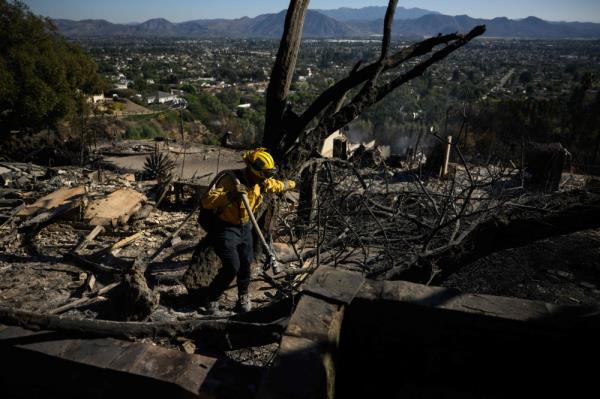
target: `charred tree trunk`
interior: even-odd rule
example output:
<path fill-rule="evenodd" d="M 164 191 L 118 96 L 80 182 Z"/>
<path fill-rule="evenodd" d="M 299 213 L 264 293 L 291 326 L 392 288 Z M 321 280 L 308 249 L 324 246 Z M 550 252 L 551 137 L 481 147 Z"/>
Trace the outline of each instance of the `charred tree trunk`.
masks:
<path fill-rule="evenodd" d="M 284 150 L 281 146 L 281 138 L 285 137 L 287 128 L 286 124 L 290 122 L 291 116 L 287 107 L 287 100 L 298 56 L 304 20 L 310 0 L 291 0 L 288 9 L 286 16 L 283 35 L 280 44 L 277 56 L 271 75 L 266 97 L 265 133 L 263 137 L 263 144 L 272 151 L 276 159 L 281 162 Z"/>
<path fill-rule="evenodd" d="M 299 219 L 303 227 L 300 232 L 305 230 L 309 230 L 311 225 L 315 222 L 317 212 L 316 211 L 316 206 L 318 182 L 318 168 L 316 164 L 303 169 L 300 175 L 298 214 Z"/>

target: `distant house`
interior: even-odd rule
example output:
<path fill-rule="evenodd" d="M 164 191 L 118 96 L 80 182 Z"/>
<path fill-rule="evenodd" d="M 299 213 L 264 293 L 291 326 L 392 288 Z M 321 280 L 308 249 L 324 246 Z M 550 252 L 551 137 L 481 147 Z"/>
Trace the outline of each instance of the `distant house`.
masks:
<path fill-rule="evenodd" d="M 175 95 L 176 94 L 167 93 L 163 91 L 157 91 L 155 95 L 147 97 L 146 101 L 147 101 L 148 104 L 161 104 L 178 103 L 180 98 Z"/>
<path fill-rule="evenodd" d="M 244 103 L 246 104 L 241 104 L 237 106 L 237 108 L 242 109 L 247 109 L 251 108 L 251 104 L 249 103 Z"/>
<path fill-rule="evenodd" d="M 102 94 L 95 94 L 89 97 L 88 98 L 88 102 L 92 103 L 93 104 L 103 103 L 104 101 L 104 95 Z"/>

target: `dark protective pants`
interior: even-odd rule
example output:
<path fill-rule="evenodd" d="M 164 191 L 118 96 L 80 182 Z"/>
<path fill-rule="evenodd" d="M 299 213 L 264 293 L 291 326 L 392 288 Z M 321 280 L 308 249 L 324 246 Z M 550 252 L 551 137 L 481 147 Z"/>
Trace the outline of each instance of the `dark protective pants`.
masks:
<path fill-rule="evenodd" d="M 247 294 L 251 278 L 251 264 L 254 259 L 252 229 L 252 224 L 248 223 L 243 225 L 232 225 L 217 218 L 214 228 L 209 234 L 212 234 L 214 248 L 216 253 L 221 259 L 223 266 L 213 281 L 209 288 L 209 301 L 216 301 L 220 296 L 229 286 L 233 280 L 237 275 L 238 295 L 242 295 Z"/>

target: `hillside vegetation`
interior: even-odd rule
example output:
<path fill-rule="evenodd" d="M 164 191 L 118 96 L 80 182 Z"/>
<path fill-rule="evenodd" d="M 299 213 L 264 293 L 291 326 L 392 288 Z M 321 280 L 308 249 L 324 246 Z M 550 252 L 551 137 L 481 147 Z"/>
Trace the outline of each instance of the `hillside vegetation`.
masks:
<path fill-rule="evenodd" d="M 49 20 L 38 17 L 31 13 L 25 5 L 19 2 L 11 3 L 4 0 L 0 0 L 0 78 L 0 134 L 2 138 L 12 130 L 31 131 L 47 128 L 56 129 L 63 121 L 82 113 L 86 107 L 85 96 L 102 92 L 103 83 L 96 71 L 96 64 L 80 47 L 65 40 Z"/>

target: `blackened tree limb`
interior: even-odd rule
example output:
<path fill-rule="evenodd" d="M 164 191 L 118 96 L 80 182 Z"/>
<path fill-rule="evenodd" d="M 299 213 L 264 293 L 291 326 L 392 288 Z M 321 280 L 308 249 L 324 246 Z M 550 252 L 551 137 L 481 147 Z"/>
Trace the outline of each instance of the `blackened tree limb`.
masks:
<path fill-rule="evenodd" d="M 290 151 L 286 162 L 296 165 L 306 160 L 313 149 L 318 147 L 329 134 L 345 126 L 360 115 L 366 108 L 381 100 L 394 89 L 403 84 L 419 76 L 433 64 L 440 61 L 469 42 L 469 41 L 485 32 L 485 26 L 478 26 L 466 35 L 456 35 L 457 39 L 450 43 L 445 47 L 435 53 L 429 58 L 422 62 L 406 73 L 386 84 L 380 87 L 370 89 L 369 87 L 365 88 L 348 104 L 335 114 L 326 117 L 321 120 L 315 129 L 302 132 L 299 139 L 293 155 Z M 373 72 L 377 74 L 377 69 Z"/>
<path fill-rule="evenodd" d="M 341 128 L 357 117 L 368 107 L 381 100 L 392 91 L 401 85 L 421 75 L 432 65 L 442 60 L 452 53 L 468 43 L 469 41 L 485 32 L 485 26 L 478 26 L 466 35 L 464 37 L 459 35 L 459 38 L 433 54 L 430 58 L 420 63 L 411 70 L 388 83 L 380 87 L 376 88 L 374 93 L 370 96 L 361 97 L 359 101 L 353 101 L 338 112 L 322 122 L 319 127 L 325 131 L 319 133 L 325 136 Z"/>
<path fill-rule="evenodd" d="M 279 142 L 283 135 L 283 121 L 286 110 L 286 104 L 295 68 L 301 40 L 303 24 L 309 1 L 310 0 L 291 0 L 288 9 L 286 16 L 283 35 L 280 44 L 277 56 L 271 75 L 266 97 L 265 135 L 264 136 L 263 144 L 275 151 L 275 155 L 278 155 L 276 150 Z"/>
<path fill-rule="evenodd" d="M 386 96 L 392 91 L 403 84 L 421 75 L 432 65 L 442 60 L 452 53 L 465 45 L 476 37 L 481 35 L 485 32 L 486 28 L 483 24 L 474 28 L 465 36 L 460 36 L 442 49 L 436 52 L 428 59 L 422 62 L 406 73 L 379 88 L 378 91 L 376 101 L 378 102 Z"/>
<path fill-rule="evenodd" d="M 479 35 L 484 33 L 486 27 L 477 27 L 465 36 L 456 33 L 432 37 L 407 47 L 391 55 L 387 56 L 383 60 L 379 60 L 368 65 L 361 69 L 356 68 L 345 78 L 339 81 L 323 92 L 298 118 L 294 125 L 290 127 L 286 135 L 284 149 L 286 151 L 290 149 L 314 119 L 318 117 L 330 104 L 339 101 L 347 92 L 371 79 L 382 64 L 383 67 L 382 72 L 386 72 L 397 67 L 403 63 L 412 59 L 428 54 L 437 46 L 459 40 L 470 37 L 474 32 L 481 32 Z"/>
<path fill-rule="evenodd" d="M 371 99 L 374 93 L 374 89 L 381 74 L 385 67 L 385 60 L 389 53 L 389 49 L 391 41 L 391 33 L 393 21 L 393 18 L 397 4 L 397 0 L 390 0 L 388 4 L 384 21 L 383 35 L 381 52 L 379 60 L 377 61 L 377 65 L 369 79 L 352 101 L 352 103 L 361 103 L 370 104 L 374 103 Z M 322 120 L 327 120 L 328 116 L 326 114 Z"/>
<path fill-rule="evenodd" d="M 185 336 L 192 337 L 207 332 L 223 334 L 228 333 L 236 333 L 254 335 L 265 335 L 280 334 L 283 330 L 283 322 L 261 323 L 252 323 L 226 319 L 194 320 L 171 322 L 121 322 L 105 320 L 85 319 L 78 319 L 64 316 L 43 314 L 10 308 L 0 307 L 0 323 L 8 325 L 18 326 L 31 330 L 48 330 L 72 334 L 79 334 L 87 336 L 121 338 L 126 339 Z"/>

